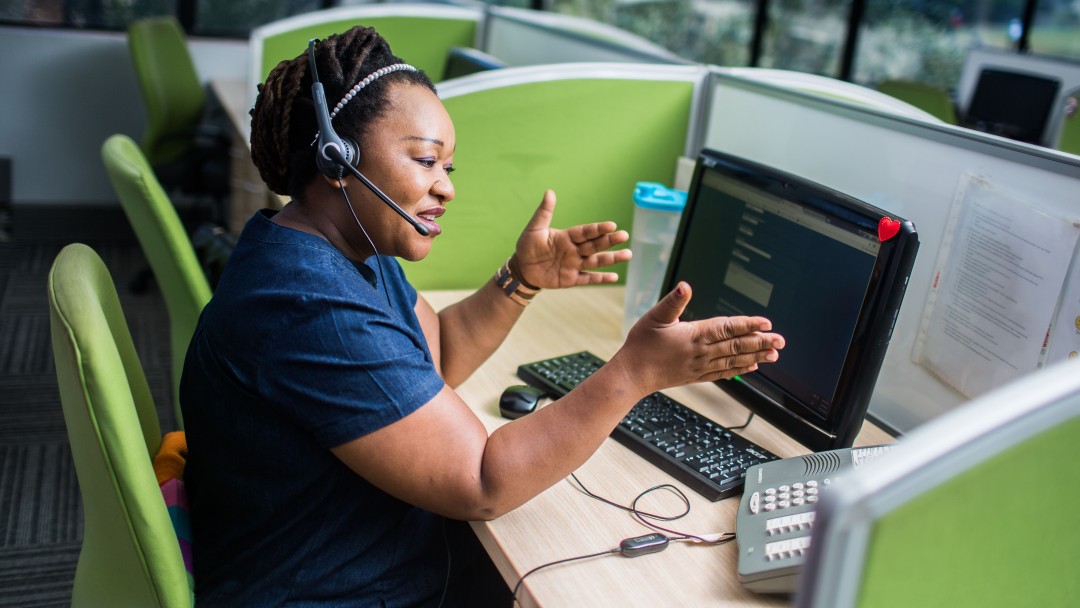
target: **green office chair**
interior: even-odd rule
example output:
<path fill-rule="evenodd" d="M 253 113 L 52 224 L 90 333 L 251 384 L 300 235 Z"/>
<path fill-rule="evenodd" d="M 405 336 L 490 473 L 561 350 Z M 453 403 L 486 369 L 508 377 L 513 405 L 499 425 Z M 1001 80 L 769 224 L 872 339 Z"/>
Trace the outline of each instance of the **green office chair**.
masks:
<path fill-rule="evenodd" d="M 211 296 L 211 289 L 177 213 L 139 148 L 128 136 L 117 134 L 107 139 L 102 148 L 102 156 L 109 176 L 163 294 L 169 316 L 172 364 L 173 402 L 177 423 L 182 429 L 182 418 L 178 397 L 179 383 L 186 351 L 201 311 Z"/>
<path fill-rule="evenodd" d="M 1080 500 L 1080 462 L 1072 455 L 1080 441 L 1080 364 L 1067 360 L 1032 373 L 917 428 L 888 453 L 838 479 L 822 495 L 815 514 L 809 552 L 799 585 L 795 606 L 802 608 L 949 606 L 1073 606 L 1080 597 L 1080 579 L 1075 575 L 1080 558 L 1080 529 L 1071 523 L 1074 505 Z"/>
<path fill-rule="evenodd" d="M 84 514 L 84 539 L 75 575 L 72 597 L 72 606 L 192 606 L 193 595 L 178 541 L 151 463 L 161 443 L 161 432 L 153 400 L 111 278 L 99 256 L 86 245 L 72 244 L 60 251 L 49 274 L 48 289 L 52 343 L 64 417 L 79 484 Z"/>
<path fill-rule="evenodd" d="M 230 143 L 225 130 L 211 127 L 205 121 L 208 104 L 207 95 L 198 75 L 180 24 L 171 16 L 145 18 L 132 22 L 128 28 L 128 46 L 146 107 L 148 122 L 140 146 L 162 183 L 171 190 L 213 198 L 215 221 L 221 222 L 224 216 L 221 208 L 228 193 L 228 149 Z"/>
<path fill-rule="evenodd" d="M 1080 156 L 1080 106 L 1080 89 L 1065 98 L 1065 107 L 1062 118 L 1062 124 L 1057 149 Z"/>
<path fill-rule="evenodd" d="M 932 85 L 914 81 L 895 79 L 881 81 L 876 87 L 878 91 L 906 102 L 929 113 L 948 124 L 957 124 L 957 120 L 954 105 L 946 90 Z"/>

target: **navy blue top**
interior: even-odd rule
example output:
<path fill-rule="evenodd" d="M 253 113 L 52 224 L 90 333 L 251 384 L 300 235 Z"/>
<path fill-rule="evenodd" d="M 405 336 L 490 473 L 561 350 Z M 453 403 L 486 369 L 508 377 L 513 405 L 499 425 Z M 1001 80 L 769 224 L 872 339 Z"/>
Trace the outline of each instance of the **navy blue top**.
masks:
<path fill-rule="evenodd" d="M 350 470 L 328 450 L 400 420 L 431 400 L 445 384 L 437 373 L 413 308 L 417 297 L 395 258 L 381 257 L 386 285 L 380 286 L 375 257 L 364 264 L 353 263 L 322 238 L 274 224 L 264 210 L 248 221 L 211 301 L 203 311 L 186 357 L 180 392 L 189 452 L 185 478 L 191 503 L 197 603 L 204 605 L 365 605 L 408 606 L 438 603 L 447 579 L 448 549 L 443 519 L 384 493 Z"/>

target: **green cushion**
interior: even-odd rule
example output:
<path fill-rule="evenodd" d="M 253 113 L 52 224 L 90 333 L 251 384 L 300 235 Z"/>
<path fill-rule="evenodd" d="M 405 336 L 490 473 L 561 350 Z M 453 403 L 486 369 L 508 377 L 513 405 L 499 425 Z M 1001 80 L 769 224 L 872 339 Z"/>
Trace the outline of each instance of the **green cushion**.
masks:
<path fill-rule="evenodd" d="M 192 597 L 180 549 L 150 461 L 160 444 L 161 434 L 153 400 L 109 273 L 96 253 L 86 245 L 76 244 L 65 247 L 58 255 L 49 276 L 50 327 L 60 396 L 83 506 L 84 538 L 72 589 L 72 606 L 192 606 Z"/>
<path fill-rule="evenodd" d="M 132 22 L 128 29 L 128 43 L 137 78 L 147 109 L 147 128 L 140 146 L 154 167 L 181 159 L 193 146 L 192 132 L 201 120 L 206 100 L 205 92 L 194 65 L 181 27 L 174 17 L 151 17 Z"/>
<path fill-rule="evenodd" d="M 456 46 L 474 46 L 476 33 L 476 20 L 451 19 L 439 17 L 391 16 L 365 17 L 361 23 L 355 20 L 326 22 L 268 36 L 263 40 L 260 83 L 280 61 L 292 59 L 304 53 L 311 38 L 324 38 L 332 34 L 343 32 L 358 24 L 373 27 L 389 42 L 394 54 L 427 73 L 434 82 L 441 77 L 450 49 Z M 338 100 L 328 100 L 332 106 Z"/>
<path fill-rule="evenodd" d="M 188 345 L 203 307 L 210 299 L 211 289 L 179 217 L 138 146 L 126 135 L 116 134 L 107 139 L 102 148 L 102 157 L 109 176 L 162 292 L 169 315 L 173 381 L 174 409 L 178 425 L 183 426 L 178 395 L 180 377 Z"/>
<path fill-rule="evenodd" d="M 443 232 L 435 241 L 431 254 L 420 263 L 404 263 L 407 276 L 420 289 L 478 288 L 514 250 L 515 242 L 540 202 L 545 188 L 555 189 L 558 200 L 554 221 L 556 227 L 613 219 L 623 229 L 632 229 L 634 185 L 640 180 L 672 184 L 677 158 L 684 153 L 694 87 L 691 81 L 624 78 L 567 78 L 524 83 L 450 97 L 443 100 L 455 124 L 457 144 L 454 160 L 456 196 L 440 222 Z M 614 268 L 624 276 L 625 263 Z"/>

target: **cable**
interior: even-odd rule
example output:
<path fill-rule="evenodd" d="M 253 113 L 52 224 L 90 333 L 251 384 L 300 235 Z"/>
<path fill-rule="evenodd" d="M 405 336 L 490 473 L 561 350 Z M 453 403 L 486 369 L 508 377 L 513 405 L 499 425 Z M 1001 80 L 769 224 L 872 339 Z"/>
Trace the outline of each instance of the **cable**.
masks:
<path fill-rule="evenodd" d="M 727 427 L 728 430 L 740 430 L 746 428 L 755 417 L 755 413 L 751 412 L 749 416 L 745 422 L 741 425 L 737 426 Z"/>
<path fill-rule="evenodd" d="M 512 595 L 514 604 L 518 603 L 517 595 L 526 577 L 544 568 L 569 562 L 618 553 L 622 552 L 620 548 L 617 548 L 590 554 L 568 558 L 540 565 L 523 574 L 515 586 Z"/>
<path fill-rule="evenodd" d="M 348 196 L 342 180 L 338 180 L 339 188 L 356 223 L 372 248 L 376 258 L 379 275 L 379 280 L 382 286 L 389 307 L 393 309 L 385 279 L 383 272 L 380 255 L 372 240 L 359 220 Z"/>
<path fill-rule="evenodd" d="M 671 484 L 663 484 L 649 488 L 636 496 L 629 507 L 622 505 L 591 492 L 573 472 L 570 477 L 580 486 L 580 490 L 588 496 L 599 501 L 627 512 L 640 523 L 652 529 L 673 535 L 668 540 L 679 541 L 691 541 L 709 544 L 721 545 L 735 539 L 735 533 L 731 532 L 722 533 L 716 539 L 710 539 L 703 536 L 686 533 L 661 526 L 646 520 L 665 521 L 675 521 L 689 514 L 691 508 L 689 499 L 680 489 Z M 642 498 L 658 490 L 667 490 L 675 494 L 684 504 L 685 510 L 679 514 L 668 516 L 662 516 L 639 510 L 637 505 Z"/>

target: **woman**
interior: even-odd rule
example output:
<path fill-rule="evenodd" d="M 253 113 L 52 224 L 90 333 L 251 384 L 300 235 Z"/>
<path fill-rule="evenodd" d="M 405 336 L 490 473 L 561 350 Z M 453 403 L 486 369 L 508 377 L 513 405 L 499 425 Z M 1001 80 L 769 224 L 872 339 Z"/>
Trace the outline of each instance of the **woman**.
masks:
<path fill-rule="evenodd" d="M 312 75 L 306 55 L 281 64 L 267 77 L 252 113 L 252 156 L 269 188 L 294 200 L 278 213 L 260 212 L 249 221 L 193 336 L 180 391 L 190 452 L 186 478 L 192 506 L 198 602 L 208 604 L 478 605 L 482 598 L 507 598 L 505 588 L 493 590 L 475 584 L 484 557 L 463 521 L 496 518 L 520 505 L 582 465 L 638 399 L 663 388 L 752 372 L 762 362 L 775 360 L 783 342 L 765 319 L 740 317 L 683 323 L 677 319 L 690 298 L 690 287 L 682 283 L 639 322 L 611 361 L 563 399 L 490 433 L 454 391 L 500 344 L 537 290 L 614 282 L 617 275 L 595 270 L 630 258 L 629 250 L 611 251 L 629 238 L 610 221 L 557 230 L 550 227 L 556 197 L 548 190 L 505 265 L 472 296 L 438 313 L 408 284 L 395 257 L 418 262 L 427 256 L 455 190 L 449 178 L 456 139 L 453 126 L 428 77 L 392 55 L 386 41 L 371 29 L 358 27 L 315 46 L 315 66 L 333 108 L 333 130 L 359 143 L 359 169 L 429 232 L 424 236 L 349 174 L 339 180 L 320 173 L 315 164 L 317 124 L 311 94 Z"/>

